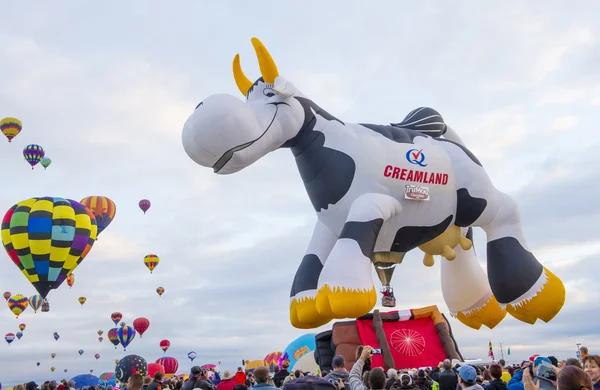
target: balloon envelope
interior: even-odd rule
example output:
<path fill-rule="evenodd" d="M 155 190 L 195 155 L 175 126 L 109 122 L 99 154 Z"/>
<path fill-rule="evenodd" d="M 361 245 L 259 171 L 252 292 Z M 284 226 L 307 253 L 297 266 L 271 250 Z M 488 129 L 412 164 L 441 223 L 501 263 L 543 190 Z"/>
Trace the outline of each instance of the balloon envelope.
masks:
<path fill-rule="evenodd" d="M 119 361 L 115 369 L 115 373 L 116 377 L 119 381 L 124 382 L 128 381 L 129 377 L 134 374 L 140 374 L 143 378 L 147 373 L 148 369 L 146 360 L 138 355 L 127 355 Z"/>
<path fill-rule="evenodd" d="M 39 295 L 34 295 L 29 298 L 29 304 L 32 308 L 34 311 L 35 314 L 37 311 L 42 305 L 43 300 L 41 296 Z"/>
<path fill-rule="evenodd" d="M 0 131 L 5 135 L 9 142 L 21 132 L 22 128 L 22 123 L 18 118 L 7 117 L 0 120 Z"/>
<path fill-rule="evenodd" d="M 26 161 L 33 167 L 39 163 L 44 158 L 45 154 L 44 149 L 39 145 L 31 144 L 26 146 L 23 150 L 23 155 Z"/>
<path fill-rule="evenodd" d="M 296 339 L 289 344 L 284 351 L 283 355 L 287 354 L 289 362 L 290 362 L 288 370 L 291 372 L 294 368 L 294 366 L 299 359 L 306 354 L 315 350 L 316 346 L 315 334 L 310 333 L 301 336 Z"/>
<path fill-rule="evenodd" d="M 154 375 L 156 372 L 160 372 L 163 374 L 165 374 L 165 369 L 161 364 L 157 363 L 148 363 L 148 375 L 152 377 L 154 377 Z"/>
<path fill-rule="evenodd" d="M 90 374 L 81 374 L 70 379 L 75 382 L 75 387 L 76 389 L 80 389 L 84 387 L 85 386 L 97 386 L 99 381 L 99 378 Z"/>
<path fill-rule="evenodd" d="M 160 348 L 165 352 L 169 349 L 170 345 L 170 341 L 165 339 L 166 340 L 161 340 L 159 344 Z"/>
<path fill-rule="evenodd" d="M 141 317 L 134 320 L 133 325 L 134 329 L 140 334 L 140 339 L 142 336 L 149 327 L 150 323 L 148 319 L 143 317 Z"/>
<path fill-rule="evenodd" d="M 139 201 L 139 207 L 144 213 L 145 214 L 147 210 L 151 207 L 151 203 L 150 201 L 146 199 L 143 199 Z"/>
<path fill-rule="evenodd" d="M 83 198 L 80 203 L 89 209 L 95 217 L 97 222 L 98 230 L 98 235 L 111 223 L 115 216 L 116 212 L 116 205 L 110 198 L 102 196 L 88 196 L 90 197 Z"/>
<path fill-rule="evenodd" d="M 147 254 L 144 259 L 144 263 L 151 273 L 156 267 L 159 263 L 160 261 L 159 257 L 153 254 Z"/>
<path fill-rule="evenodd" d="M 135 337 L 136 333 L 135 329 L 129 326 L 123 326 L 118 328 L 116 334 L 119 341 L 124 348 L 125 351 L 127 347 Z"/>
<path fill-rule="evenodd" d="M 41 161 L 41 164 L 44 168 L 45 169 L 51 165 L 52 160 L 48 157 L 44 157 Z"/>
<path fill-rule="evenodd" d="M 86 208 L 76 201 L 55 197 L 46 197 L 42 198 L 31 198 L 18 203 L 9 209 L 2 221 L 2 240 L 6 251 L 14 263 L 33 285 L 41 296 L 45 298 L 50 290 L 58 288 L 71 272 L 80 264 L 91 249 L 96 239 L 97 228 L 95 218 Z"/>
<path fill-rule="evenodd" d="M 163 287 L 158 287 L 156 290 L 157 294 L 160 296 L 162 296 L 165 290 Z"/>
<path fill-rule="evenodd" d="M 119 321 L 121 321 L 122 317 L 122 313 L 118 312 L 113 312 L 111 315 L 111 320 L 116 324 L 114 325 L 118 325 Z"/>
<path fill-rule="evenodd" d="M 165 371 L 165 376 L 169 377 L 169 378 L 173 376 L 177 371 L 178 367 L 178 360 L 172 357 L 163 357 L 156 360 L 156 363 L 160 364 L 164 367 Z"/>
<path fill-rule="evenodd" d="M 25 311 L 28 306 L 28 298 L 20 294 L 15 294 L 17 295 L 11 296 L 8 300 L 8 306 L 11 311 L 15 314 L 17 318 L 24 311 Z"/>

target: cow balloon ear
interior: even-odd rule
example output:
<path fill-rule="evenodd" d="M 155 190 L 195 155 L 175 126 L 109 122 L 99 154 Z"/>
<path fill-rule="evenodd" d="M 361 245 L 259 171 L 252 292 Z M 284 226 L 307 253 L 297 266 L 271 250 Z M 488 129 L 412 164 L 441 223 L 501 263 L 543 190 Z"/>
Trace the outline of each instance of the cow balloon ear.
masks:
<path fill-rule="evenodd" d="M 295 93 L 295 89 L 294 85 L 281 76 L 277 76 L 275 80 L 273 90 L 279 95 L 285 98 L 292 97 Z"/>

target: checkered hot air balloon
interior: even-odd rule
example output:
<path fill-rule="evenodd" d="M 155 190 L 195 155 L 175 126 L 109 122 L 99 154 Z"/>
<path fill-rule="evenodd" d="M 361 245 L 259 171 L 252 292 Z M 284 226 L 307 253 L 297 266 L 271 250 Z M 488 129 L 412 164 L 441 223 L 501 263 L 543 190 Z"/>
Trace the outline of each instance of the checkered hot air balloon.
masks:
<path fill-rule="evenodd" d="M 89 196 L 83 199 L 79 202 L 92 211 L 96 219 L 97 224 L 98 228 L 98 236 L 112 221 L 116 213 L 116 206 L 114 202 L 107 197 L 101 196 Z"/>
<path fill-rule="evenodd" d="M 22 123 L 18 118 L 7 117 L 0 120 L 0 131 L 5 135 L 9 142 L 21 132 L 22 128 Z"/>
<path fill-rule="evenodd" d="M 80 264 L 90 251 L 96 239 L 97 230 L 95 217 L 89 210 L 79 203 L 73 200 L 56 197 L 29 198 L 16 204 L 9 209 L 2 220 L 1 231 L 3 245 L 9 256 L 36 289 L 42 298 L 46 298 L 50 290 L 58 288 L 71 272 Z"/>
<path fill-rule="evenodd" d="M 146 266 L 150 271 L 152 273 L 153 271 L 159 263 L 160 261 L 159 257 L 154 254 L 147 254 L 144 259 L 144 263 Z"/>
<path fill-rule="evenodd" d="M 39 308 L 42 306 L 43 298 L 39 295 L 34 295 L 29 298 L 29 304 L 34 311 L 35 314 Z"/>
<path fill-rule="evenodd" d="M 33 171 L 35 165 L 42 161 L 45 155 L 44 149 L 39 145 L 31 144 L 26 146 L 23 150 L 23 154 L 24 158 L 31 166 Z"/>
<path fill-rule="evenodd" d="M 28 306 L 28 298 L 20 294 L 15 294 L 17 295 L 11 296 L 8 300 L 8 306 L 11 311 L 16 315 L 16 319 L 23 311 L 25 311 Z"/>

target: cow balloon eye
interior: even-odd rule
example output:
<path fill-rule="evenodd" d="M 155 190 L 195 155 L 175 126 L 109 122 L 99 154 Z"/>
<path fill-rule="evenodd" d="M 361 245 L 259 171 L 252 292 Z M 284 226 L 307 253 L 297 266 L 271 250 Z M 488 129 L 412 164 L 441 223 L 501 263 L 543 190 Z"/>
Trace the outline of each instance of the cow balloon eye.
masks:
<path fill-rule="evenodd" d="M 275 92 L 270 88 L 266 88 L 263 90 L 263 94 L 269 98 L 275 96 Z"/>

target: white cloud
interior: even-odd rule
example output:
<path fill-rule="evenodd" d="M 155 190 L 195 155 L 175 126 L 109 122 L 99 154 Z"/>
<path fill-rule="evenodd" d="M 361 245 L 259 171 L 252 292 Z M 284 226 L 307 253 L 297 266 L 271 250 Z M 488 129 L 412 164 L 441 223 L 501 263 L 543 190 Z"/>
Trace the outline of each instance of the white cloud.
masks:
<path fill-rule="evenodd" d="M 556 118 L 553 123 L 553 128 L 556 130 L 560 131 L 564 131 L 569 130 L 577 126 L 580 121 L 578 117 L 573 115 L 567 115 L 569 116 L 564 116 Z"/>

